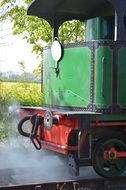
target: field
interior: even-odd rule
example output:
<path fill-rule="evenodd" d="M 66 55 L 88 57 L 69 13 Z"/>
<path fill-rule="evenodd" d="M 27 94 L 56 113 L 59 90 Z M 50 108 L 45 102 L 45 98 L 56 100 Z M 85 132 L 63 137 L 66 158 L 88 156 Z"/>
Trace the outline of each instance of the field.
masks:
<path fill-rule="evenodd" d="M 5 127 L 4 127 L 8 119 L 8 110 L 9 106 L 14 105 L 31 106 L 41 106 L 42 104 L 42 98 L 41 87 L 40 83 L 34 83 L 10 82 L 0 82 L 0 141 L 5 138 L 6 138 L 6 134 Z"/>

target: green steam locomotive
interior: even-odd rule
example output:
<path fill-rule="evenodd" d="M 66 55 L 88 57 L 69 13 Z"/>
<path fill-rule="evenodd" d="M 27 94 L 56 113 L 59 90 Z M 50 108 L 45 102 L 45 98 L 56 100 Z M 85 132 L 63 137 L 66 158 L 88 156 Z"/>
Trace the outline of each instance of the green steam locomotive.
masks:
<path fill-rule="evenodd" d="M 19 123 L 18 130 L 23 136 L 30 137 L 33 143 L 37 149 L 45 148 L 68 156 L 68 164 L 71 171 L 78 176 L 79 168 L 83 166 L 92 166 L 98 174 L 104 177 L 111 177 L 121 175 L 125 169 L 126 165 L 126 0 L 73 0 L 35 0 L 28 6 L 28 15 L 33 15 L 45 19 L 52 26 L 52 45 L 44 50 L 43 81 L 44 104 L 41 108 L 29 110 L 33 114 L 25 116 Z M 58 30 L 62 23 L 69 20 L 79 20 L 85 22 L 85 41 L 78 43 L 61 44 L 58 37 Z M 27 120 L 31 120 L 32 128 L 30 133 L 24 132 L 23 125 Z"/>

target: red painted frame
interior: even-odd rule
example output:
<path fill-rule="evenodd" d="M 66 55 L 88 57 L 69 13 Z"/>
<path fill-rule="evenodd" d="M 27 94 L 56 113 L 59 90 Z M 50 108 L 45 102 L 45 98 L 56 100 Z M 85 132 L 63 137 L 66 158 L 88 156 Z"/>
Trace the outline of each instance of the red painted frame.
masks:
<path fill-rule="evenodd" d="M 44 131 L 42 135 L 39 127 L 38 136 L 39 140 L 40 138 L 42 148 L 44 148 L 61 153 L 66 154 L 67 154 L 71 151 L 77 151 L 79 147 L 75 146 L 68 146 L 68 138 L 72 130 L 78 129 L 78 120 L 75 118 L 71 118 L 66 115 L 61 114 L 57 113 L 53 113 L 53 114 L 54 117 L 58 117 L 58 125 L 52 125 L 52 129 L 48 130 L 44 128 Z M 43 118 L 46 111 L 46 110 L 39 109 L 33 108 L 24 108 L 22 109 L 18 109 L 17 112 L 20 117 L 23 117 L 27 115 L 32 115 L 36 113 Z M 97 121 L 92 121 L 91 126 L 92 127 L 103 127 L 103 126 L 107 127 L 112 127 L 119 126 L 126 127 L 126 122 L 122 122 L 116 121 L 118 122 L 109 121 L 111 122 L 106 121 L 102 121 L 96 120 Z M 113 153 L 117 152 L 116 153 L 117 157 L 126 157 L 126 152 L 119 152 L 115 150 L 113 150 L 113 146 L 110 152 L 115 151 Z M 87 137 L 87 132 L 86 134 L 85 132 L 80 141 L 80 147 L 81 145 L 81 141 L 85 142 Z M 108 150 L 106 150 L 103 155 L 104 159 L 107 159 Z"/>

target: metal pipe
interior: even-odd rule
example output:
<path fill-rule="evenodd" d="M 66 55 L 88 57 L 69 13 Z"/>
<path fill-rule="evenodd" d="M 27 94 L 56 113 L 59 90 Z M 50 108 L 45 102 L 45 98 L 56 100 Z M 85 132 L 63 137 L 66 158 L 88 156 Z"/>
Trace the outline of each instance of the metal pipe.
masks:
<path fill-rule="evenodd" d="M 117 24 L 117 12 L 115 10 L 115 27 L 114 36 L 114 40 L 117 41 L 117 29 L 118 31 Z"/>

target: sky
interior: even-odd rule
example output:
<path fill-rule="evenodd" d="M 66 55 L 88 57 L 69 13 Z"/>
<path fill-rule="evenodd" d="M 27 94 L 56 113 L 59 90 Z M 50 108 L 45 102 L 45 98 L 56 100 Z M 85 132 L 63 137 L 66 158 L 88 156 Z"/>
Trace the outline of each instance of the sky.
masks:
<path fill-rule="evenodd" d="M 5 71 L 10 71 L 20 72 L 20 68 L 18 64 L 18 61 L 24 61 L 26 67 L 26 71 L 28 72 L 32 72 L 37 66 L 38 65 L 38 61 L 36 57 L 36 54 L 32 53 L 32 46 L 28 44 L 25 40 L 22 40 L 22 37 L 18 35 L 14 36 L 12 33 L 9 23 L 4 23 L 0 29 L 0 71 L 4 72 Z"/>

